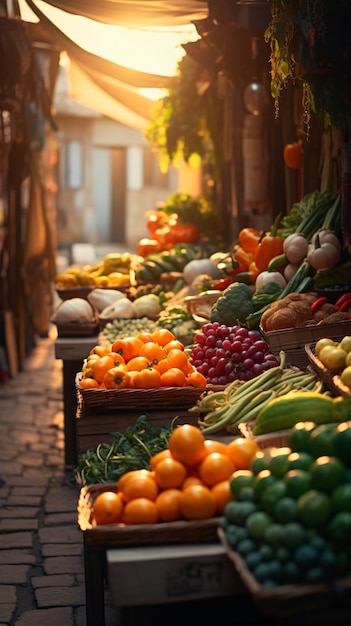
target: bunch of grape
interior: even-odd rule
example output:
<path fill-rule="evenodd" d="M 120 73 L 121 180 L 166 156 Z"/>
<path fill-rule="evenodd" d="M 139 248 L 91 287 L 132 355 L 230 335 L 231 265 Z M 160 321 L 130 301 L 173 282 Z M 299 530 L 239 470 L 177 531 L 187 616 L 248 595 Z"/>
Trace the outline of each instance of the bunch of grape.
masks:
<path fill-rule="evenodd" d="M 237 325 L 230 327 L 216 322 L 205 324 L 195 335 L 190 354 L 190 359 L 195 368 L 206 377 L 208 384 L 224 386 L 236 380 L 247 381 L 255 377 L 264 371 L 279 365 L 279 357 L 271 353 L 267 342 L 261 337 L 259 333 Z"/>

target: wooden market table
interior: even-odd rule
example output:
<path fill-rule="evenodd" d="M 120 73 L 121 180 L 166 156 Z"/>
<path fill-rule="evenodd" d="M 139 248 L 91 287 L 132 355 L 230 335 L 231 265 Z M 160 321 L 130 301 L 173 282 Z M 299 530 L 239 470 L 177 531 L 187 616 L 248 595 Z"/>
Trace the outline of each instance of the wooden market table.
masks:
<path fill-rule="evenodd" d="M 57 337 L 55 344 L 55 358 L 63 360 L 63 390 L 64 414 L 65 463 L 66 467 L 72 467 L 76 466 L 77 460 L 76 430 L 76 420 L 77 400 L 75 382 L 76 373 L 81 370 L 83 362 L 92 348 L 98 344 L 98 336 L 95 335 L 86 337 Z"/>

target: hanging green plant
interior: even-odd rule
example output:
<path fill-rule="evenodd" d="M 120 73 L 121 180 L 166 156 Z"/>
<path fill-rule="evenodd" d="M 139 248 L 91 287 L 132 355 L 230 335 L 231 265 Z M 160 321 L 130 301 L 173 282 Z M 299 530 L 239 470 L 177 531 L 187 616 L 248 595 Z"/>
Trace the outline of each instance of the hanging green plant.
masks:
<path fill-rule="evenodd" d="M 185 54 L 178 65 L 177 75 L 170 80 L 168 94 L 156 103 L 153 110 L 150 124 L 146 132 L 146 138 L 151 148 L 159 153 L 162 171 L 166 171 L 171 164 L 176 165 L 181 159 L 190 164 L 194 161 L 198 163 L 200 158 L 203 165 L 209 164 L 217 173 L 221 168 L 222 105 L 217 95 L 216 80 L 208 85 L 204 92 L 198 88 L 200 82 L 203 82 L 204 68 Z"/>
<path fill-rule="evenodd" d="M 272 19 L 265 32 L 265 41 L 270 45 L 271 83 L 271 93 L 275 103 L 276 116 L 279 116 L 280 97 L 283 89 L 290 83 L 302 82 L 302 102 L 304 110 L 304 120 L 308 131 L 311 109 L 323 120 L 326 126 L 334 126 L 342 129 L 347 127 L 347 121 L 350 114 L 350 78 L 347 60 L 347 51 L 349 46 L 350 0 L 276 0 L 268 0 Z"/>

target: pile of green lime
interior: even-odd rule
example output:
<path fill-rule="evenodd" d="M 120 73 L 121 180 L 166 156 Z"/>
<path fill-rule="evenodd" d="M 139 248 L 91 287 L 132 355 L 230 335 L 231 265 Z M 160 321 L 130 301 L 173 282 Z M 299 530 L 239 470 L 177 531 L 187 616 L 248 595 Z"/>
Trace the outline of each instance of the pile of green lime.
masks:
<path fill-rule="evenodd" d="M 230 480 L 232 499 L 226 506 L 221 524 L 229 545 L 243 558 L 254 577 L 264 586 L 271 587 L 288 584 L 328 582 L 351 576 L 351 421 L 338 424 L 317 425 L 310 422 L 300 422 L 292 429 L 288 447 L 270 448 L 258 452 L 252 461 L 250 470 L 237 470 Z"/>

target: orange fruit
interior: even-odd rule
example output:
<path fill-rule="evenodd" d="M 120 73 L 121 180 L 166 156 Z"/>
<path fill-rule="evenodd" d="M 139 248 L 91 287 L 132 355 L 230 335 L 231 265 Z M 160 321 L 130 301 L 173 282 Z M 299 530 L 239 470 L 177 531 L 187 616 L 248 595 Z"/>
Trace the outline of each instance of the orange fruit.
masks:
<path fill-rule="evenodd" d="M 151 474 L 141 473 L 141 474 L 132 476 L 126 481 L 121 492 L 123 498 L 125 502 L 141 497 L 146 498 L 151 500 L 155 500 L 158 494 L 159 490 L 158 486 Z"/>
<path fill-rule="evenodd" d="M 164 490 L 160 492 L 155 501 L 157 507 L 159 512 L 159 517 L 160 521 L 167 522 L 176 521 L 182 519 L 181 505 L 182 493 L 179 489 L 174 488 L 170 488 Z"/>
<path fill-rule="evenodd" d="M 159 512 L 155 502 L 144 497 L 140 497 L 126 503 L 124 509 L 122 520 L 123 523 L 127 525 L 138 524 L 156 524 L 159 520 Z"/>
<path fill-rule="evenodd" d="M 203 460 L 206 455 L 205 438 L 201 431 L 196 426 L 189 424 L 184 424 L 175 428 L 170 437 L 168 442 L 168 446 L 173 457 L 181 462 L 188 467 L 195 467 Z"/>
<path fill-rule="evenodd" d="M 232 494 L 229 480 L 224 480 L 217 483 L 211 488 L 211 492 L 214 498 L 216 505 L 216 513 L 221 516 L 224 512 L 224 509 L 227 503 L 232 500 Z"/>
<path fill-rule="evenodd" d="M 101 525 L 118 523 L 122 520 L 123 509 L 124 505 L 120 496 L 117 492 L 109 491 L 103 491 L 95 499 L 93 503 L 92 510 L 93 517 L 97 525 Z"/>
<path fill-rule="evenodd" d="M 168 352 L 174 349 L 184 350 L 184 344 L 180 341 L 176 339 L 174 339 L 165 345 L 164 346 L 165 350 Z"/>
<path fill-rule="evenodd" d="M 182 491 L 183 490 L 187 488 L 188 486 L 197 485 L 204 485 L 204 484 L 201 479 L 197 476 L 193 476 L 191 475 L 186 477 L 181 486 Z"/>
<path fill-rule="evenodd" d="M 180 487 L 187 475 L 187 471 L 184 465 L 179 461 L 171 457 L 160 460 L 156 465 L 154 471 L 155 476 L 155 480 L 159 487 L 163 489 L 170 488 L 176 488 Z"/>
<path fill-rule="evenodd" d="M 219 452 L 223 454 L 226 454 L 227 448 L 226 444 L 220 441 L 208 439 L 206 439 L 205 442 L 205 446 L 208 454 L 212 452 Z"/>
<path fill-rule="evenodd" d="M 159 328 L 152 333 L 152 341 L 163 347 L 170 342 L 175 340 L 176 339 L 174 334 L 168 329 L 164 328 Z"/>
<path fill-rule="evenodd" d="M 181 510 L 184 517 L 188 520 L 196 520 L 207 519 L 214 516 L 216 512 L 216 503 L 214 497 L 209 488 L 203 485 L 193 485 L 186 488 L 183 492 L 183 496 L 181 500 Z"/>
<path fill-rule="evenodd" d="M 219 482 L 228 479 L 232 475 L 236 468 L 231 459 L 225 454 L 218 452 L 209 453 L 201 463 L 198 469 L 199 475 L 203 482 L 210 487 Z"/>
<path fill-rule="evenodd" d="M 120 491 L 119 492 L 123 491 L 124 486 L 131 476 L 138 476 L 138 475 L 146 473 L 147 477 L 148 476 L 152 473 L 148 470 L 146 469 L 138 469 L 134 470 L 131 470 L 127 472 L 120 476 L 120 477 L 117 481 L 117 491 Z"/>
<path fill-rule="evenodd" d="M 229 442 L 226 447 L 227 449 L 227 454 L 231 459 L 235 465 L 236 469 L 250 469 L 250 464 L 256 453 L 260 451 L 260 447 L 258 445 L 253 439 L 238 437 Z"/>
<path fill-rule="evenodd" d="M 152 469 L 154 470 L 156 466 L 159 462 L 165 458 L 170 458 L 171 454 L 168 448 L 165 449 L 157 453 L 152 457 L 150 458 L 149 463 Z"/>

